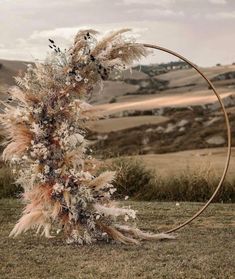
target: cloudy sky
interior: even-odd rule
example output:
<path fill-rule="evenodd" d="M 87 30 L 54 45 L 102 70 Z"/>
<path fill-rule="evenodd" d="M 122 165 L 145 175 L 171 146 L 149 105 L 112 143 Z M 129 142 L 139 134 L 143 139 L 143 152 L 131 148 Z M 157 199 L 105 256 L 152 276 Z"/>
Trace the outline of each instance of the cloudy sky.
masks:
<path fill-rule="evenodd" d="M 28 60 L 43 59 L 48 51 L 48 38 L 53 38 L 62 47 L 67 47 L 78 29 L 89 27 L 95 28 L 102 32 L 123 27 L 133 28 L 137 42 L 154 43 L 174 50 L 185 56 L 197 64 L 203 66 L 209 66 L 217 63 L 228 64 L 235 61 L 235 0 L 115 0 L 0 0 L 0 58 L 9 59 Z M 159 53 L 151 61 L 156 62 L 163 62 L 171 58 Z"/>

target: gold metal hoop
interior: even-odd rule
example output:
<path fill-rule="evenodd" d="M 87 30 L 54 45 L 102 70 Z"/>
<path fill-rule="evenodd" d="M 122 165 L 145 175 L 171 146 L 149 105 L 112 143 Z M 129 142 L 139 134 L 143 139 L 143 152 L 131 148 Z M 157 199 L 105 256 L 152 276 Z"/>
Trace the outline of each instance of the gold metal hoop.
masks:
<path fill-rule="evenodd" d="M 218 192 L 221 188 L 227 172 L 229 166 L 231 154 L 231 131 L 228 116 L 224 105 L 222 100 L 211 81 L 207 78 L 197 66 L 181 55 L 177 53 L 166 48 L 155 45 L 149 44 L 144 44 L 140 44 L 147 48 L 156 49 L 170 54 L 177 57 L 182 60 L 184 61 L 198 72 L 204 79 L 208 84 L 213 91 L 217 98 L 218 102 L 219 102 L 224 116 L 227 132 L 227 155 L 223 171 L 223 173 L 217 186 L 214 192 L 208 201 L 191 217 L 183 223 L 174 227 L 173 228 L 166 231 L 165 233 L 171 233 L 176 231 L 184 227 L 190 223 L 194 220 L 205 211 L 205 210 L 210 204 Z"/>

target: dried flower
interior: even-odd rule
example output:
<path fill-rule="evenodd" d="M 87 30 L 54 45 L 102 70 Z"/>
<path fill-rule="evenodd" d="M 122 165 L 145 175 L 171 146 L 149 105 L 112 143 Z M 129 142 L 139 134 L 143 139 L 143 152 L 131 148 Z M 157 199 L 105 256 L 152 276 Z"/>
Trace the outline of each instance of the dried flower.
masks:
<path fill-rule="evenodd" d="M 82 100 L 83 96 L 88 96 L 97 85 L 102 86 L 102 80 L 106 80 L 114 69 L 122 70 L 146 54 L 144 47 L 133 42 L 127 41 L 123 35 L 128 29 L 119 30 L 111 33 L 98 42 L 96 38 L 97 31 L 90 29 L 79 31 L 75 37 L 72 47 L 68 50 L 63 51 L 55 44 L 54 40 L 49 39 L 49 46 L 53 51 L 44 63 L 38 63 L 29 65 L 24 77 L 16 77 L 16 82 L 18 86 L 11 90 L 9 98 L 19 101 L 19 106 L 12 106 L 6 103 L 6 108 L 0 119 L 3 126 L 8 134 L 9 142 L 3 153 L 6 160 L 11 160 L 12 164 L 21 168 L 18 172 L 17 183 L 21 184 L 25 191 L 24 198 L 27 205 L 23 215 L 11 232 L 11 236 L 15 236 L 31 228 L 38 227 L 38 232 L 43 227 L 43 233 L 46 237 L 50 237 L 50 229 L 52 225 L 63 223 L 68 236 L 67 243 L 88 244 L 99 239 L 113 239 L 125 243 L 137 243 L 136 238 L 143 239 L 153 239 L 154 235 L 150 236 L 132 227 L 119 226 L 115 223 L 117 218 L 121 216 L 126 222 L 131 218 L 135 218 L 136 212 L 129 208 L 116 208 L 110 198 L 116 190 L 112 184 L 115 173 L 111 172 L 105 172 L 96 177 L 95 173 L 96 165 L 86 153 L 87 143 L 85 139 L 86 133 L 86 122 L 92 114 L 91 106 Z M 90 168 L 94 173 L 90 173 L 86 165 L 89 160 Z"/>

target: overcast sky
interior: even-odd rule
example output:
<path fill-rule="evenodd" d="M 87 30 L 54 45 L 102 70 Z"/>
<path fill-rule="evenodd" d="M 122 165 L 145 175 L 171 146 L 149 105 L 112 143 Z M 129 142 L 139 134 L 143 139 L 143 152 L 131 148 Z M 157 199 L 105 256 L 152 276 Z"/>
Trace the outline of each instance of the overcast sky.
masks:
<path fill-rule="evenodd" d="M 0 0 L 0 58 L 8 59 L 27 60 L 43 59 L 48 51 L 48 38 L 53 38 L 62 47 L 67 47 L 78 29 L 88 27 L 95 28 L 102 32 L 123 27 L 133 28 L 138 42 L 154 43 L 174 50 L 185 56 L 200 66 L 215 65 L 216 63 L 229 64 L 235 61 L 235 0 L 116 0 L 32 0 Z M 170 58 L 159 53 L 153 62 L 163 62 Z"/>

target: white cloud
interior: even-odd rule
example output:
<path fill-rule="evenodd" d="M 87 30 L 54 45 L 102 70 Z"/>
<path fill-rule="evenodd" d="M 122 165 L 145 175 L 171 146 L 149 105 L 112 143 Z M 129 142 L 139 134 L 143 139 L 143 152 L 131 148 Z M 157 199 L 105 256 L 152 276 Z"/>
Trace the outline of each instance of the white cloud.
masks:
<path fill-rule="evenodd" d="M 139 0 L 123 0 L 123 4 L 128 5 L 141 4 L 146 6 L 146 4 L 151 4 L 160 6 L 165 7 L 166 7 L 175 2 L 175 0 L 157 0 L 159 1 L 153 0 L 145 0 L 147 1 Z"/>
<path fill-rule="evenodd" d="M 177 11 L 169 9 L 162 9 L 155 8 L 151 9 L 141 9 L 141 14 L 144 15 L 145 18 L 151 17 L 151 19 L 154 19 L 155 17 L 155 20 L 162 18 L 174 19 L 176 17 L 182 17 L 184 16 L 184 12 L 182 11 Z M 127 11 L 127 12 L 131 14 L 132 12 L 133 14 L 139 11 L 138 10 L 134 8 Z"/>
<path fill-rule="evenodd" d="M 81 28 L 93 28 L 103 32 L 124 27 L 134 27 L 135 36 L 138 42 L 155 43 L 177 51 L 185 55 L 195 63 L 199 65 L 212 65 L 219 61 L 223 64 L 234 60 L 234 50 L 235 38 L 230 34 L 233 34 L 235 14 L 233 0 L 127 0 L 118 0 L 114 1 L 106 0 L 42 0 L 38 1 L 26 0 L 22 1 L 16 0 L 0 0 L 1 4 L 0 23 L 1 42 L 0 49 L 0 58 L 11 59 L 32 60 L 36 58 L 43 59 L 49 50 L 48 43 L 48 38 L 53 38 L 58 46 L 67 48 L 72 42 L 74 34 Z M 153 62 L 158 61 L 162 62 L 167 61 L 162 52 Z"/>
<path fill-rule="evenodd" d="M 227 0 L 207 0 L 212 4 L 216 4 L 223 5 L 227 4 Z"/>
<path fill-rule="evenodd" d="M 153 5 L 165 8 L 167 8 L 171 6 L 177 7 L 177 5 L 188 3 L 194 3 L 192 2 L 196 0 L 144 0 L 121 0 L 123 1 L 118 4 L 121 5 L 129 5 L 127 6 L 136 5 L 143 5 L 141 6 Z M 224 0 L 217 0 L 218 1 L 226 1 Z M 213 0 L 211 0 L 212 2 Z"/>
<path fill-rule="evenodd" d="M 88 25 L 82 25 L 75 27 L 70 27 L 49 29 L 40 31 L 35 31 L 27 38 L 20 38 L 16 39 L 14 44 L 9 44 L 7 47 L 0 43 L 0 57 L 4 57 L 6 59 L 26 60 L 30 61 L 39 59 L 40 60 L 44 59 L 48 51 L 51 51 L 48 47 L 48 38 L 55 40 L 56 44 L 62 48 L 67 48 L 71 45 L 73 38 L 78 31 L 84 29 L 95 29 L 101 33 L 100 35 L 103 35 L 111 31 L 116 29 L 129 27 L 133 29 L 127 37 L 131 36 L 132 38 L 139 39 L 144 34 L 148 31 L 148 28 L 139 24 L 136 25 L 130 22 L 123 22 L 122 24 L 120 23 Z"/>
<path fill-rule="evenodd" d="M 86 25 L 75 27 L 58 28 L 39 31 L 34 31 L 27 40 L 30 41 L 41 40 L 39 41 L 50 39 L 48 38 L 58 39 L 62 39 L 66 41 L 72 41 L 73 38 L 79 30 L 90 29 L 94 29 L 100 32 L 102 34 L 101 35 L 106 33 L 115 29 L 120 29 L 118 28 L 126 27 L 125 28 L 132 25 L 131 23 L 125 24 L 117 24 L 113 23 L 115 24 L 102 24 L 90 25 Z M 144 33 L 147 29 L 143 27 L 144 28 L 138 27 L 140 28 L 132 28 L 132 34 L 134 34 L 134 37 L 138 37 L 140 35 L 137 33 Z M 21 38 L 17 40 L 20 42 Z"/>
<path fill-rule="evenodd" d="M 182 11 L 176 11 L 168 9 L 162 9 L 164 10 L 158 9 L 148 9 L 150 10 L 145 10 L 144 13 L 148 16 L 165 17 L 163 18 L 168 17 L 170 18 L 175 17 L 182 17 L 184 16 L 184 12 Z"/>
<path fill-rule="evenodd" d="M 206 17 L 208 19 L 218 20 L 235 19 L 235 11 L 231 11 L 229 12 L 220 12 L 212 14 L 207 14 Z"/>
<path fill-rule="evenodd" d="M 67 27 L 65 28 L 58 28 L 46 30 L 39 31 L 35 31 L 30 35 L 29 39 L 35 40 L 36 39 L 47 39 L 53 37 L 60 37 L 68 40 L 72 38 L 76 33 L 78 30 L 78 28 L 76 27 L 71 27 L 73 28 Z"/>
<path fill-rule="evenodd" d="M 24 60 L 26 61 L 43 60 L 49 51 L 47 38 L 53 38 L 61 48 L 68 47 L 72 40 L 73 35 L 80 29 L 84 29 L 86 27 L 96 29 L 105 33 L 110 30 L 113 30 L 124 27 L 129 27 L 133 29 L 137 42 L 143 43 L 156 44 L 173 50 L 185 56 L 190 60 L 199 65 L 212 65 L 218 62 L 227 63 L 234 61 L 233 48 L 232 44 L 225 43 L 232 40 L 231 39 L 229 32 L 225 32 L 221 40 L 221 36 L 216 36 L 209 39 L 211 40 L 204 40 L 204 37 L 196 33 L 195 30 L 183 22 L 179 22 L 175 21 L 174 23 L 165 21 L 148 21 L 125 22 L 121 23 L 103 24 L 91 25 L 87 26 L 83 25 L 69 28 L 58 28 L 39 31 L 36 31 L 26 38 L 17 39 L 16 43 L 2 49 L 0 47 L 0 57 L 4 57 L 6 59 Z M 157 62 L 159 63 L 177 59 L 176 58 L 158 51 L 154 51 L 152 55 L 142 62 L 154 63 Z M 200 41 L 200 47 L 194 47 L 198 45 L 198 41 Z"/>

